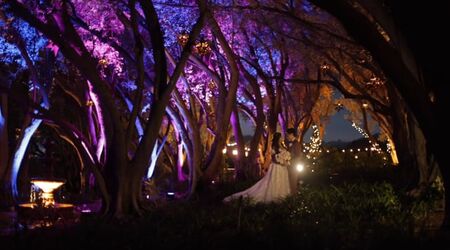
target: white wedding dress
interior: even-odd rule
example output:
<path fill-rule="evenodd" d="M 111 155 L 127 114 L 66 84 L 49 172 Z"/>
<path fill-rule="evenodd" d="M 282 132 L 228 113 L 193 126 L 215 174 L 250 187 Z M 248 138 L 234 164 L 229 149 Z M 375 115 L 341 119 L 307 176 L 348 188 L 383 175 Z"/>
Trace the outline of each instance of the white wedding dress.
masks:
<path fill-rule="evenodd" d="M 243 191 L 236 193 L 224 198 L 224 202 L 228 202 L 232 200 L 237 199 L 241 197 L 250 199 L 250 202 L 255 203 L 268 203 L 281 200 L 285 198 L 291 194 L 289 179 L 288 166 L 290 166 L 290 154 L 285 148 L 280 148 L 280 152 L 277 154 L 275 154 L 275 158 L 276 162 L 272 161 L 267 172 L 264 177 L 251 187 Z M 272 155 L 276 152 L 272 151 Z"/>

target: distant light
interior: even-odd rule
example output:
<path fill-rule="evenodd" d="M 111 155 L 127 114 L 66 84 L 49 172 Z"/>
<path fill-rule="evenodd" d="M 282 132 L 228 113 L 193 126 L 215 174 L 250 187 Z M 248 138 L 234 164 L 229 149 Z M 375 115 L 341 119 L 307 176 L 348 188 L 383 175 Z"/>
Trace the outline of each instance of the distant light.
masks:
<path fill-rule="evenodd" d="M 238 150 L 237 149 L 233 149 L 232 151 L 232 155 L 238 155 Z"/>
<path fill-rule="evenodd" d="M 304 165 L 302 163 L 298 163 L 296 166 L 296 169 L 298 172 L 302 172 L 304 169 Z"/>
<path fill-rule="evenodd" d="M 223 154 L 226 154 L 227 153 L 227 149 L 225 147 L 222 151 Z"/>
<path fill-rule="evenodd" d="M 358 155 L 355 155 L 354 158 L 357 159 L 358 159 Z"/>
<path fill-rule="evenodd" d="M 314 169 L 312 169 L 311 172 L 314 172 Z"/>
<path fill-rule="evenodd" d="M 344 149 L 341 151 L 345 153 L 345 149 Z"/>
<path fill-rule="evenodd" d="M 248 151 L 245 152 L 245 157 L 248 157 Z"/>
<path fill-rule="evenodd" d="M 167 192 L 166 195 L 168 199 L 174 199 L 175 197 L 175 193 L 173 192 Z"/>
<path fill-rule="evenodd" d="M 146 195 L 146 198 L 149 199 L 150 199 L 150 195 Z"/>

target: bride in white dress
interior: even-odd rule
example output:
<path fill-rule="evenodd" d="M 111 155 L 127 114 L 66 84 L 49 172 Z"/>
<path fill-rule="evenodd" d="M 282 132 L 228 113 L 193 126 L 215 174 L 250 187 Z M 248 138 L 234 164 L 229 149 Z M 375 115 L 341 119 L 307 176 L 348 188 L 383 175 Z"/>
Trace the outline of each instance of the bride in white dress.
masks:
<path fill-rule="evenodd" d="M 277 132 L 274 135 L 272 142 L 272 161 L 267 172 L 264 177 L 251 187 L 243 191 L 236 193 L 224 198 L 225 203 L 234 199 L 243 198 L 249 198 L 251 202 L 258 203 L 258 202 L 267 203 L 281 200 L 291 194 L 288 172 L 288 168 L 290 165 L 290 161 L 291 157 L 289 152 L 282 143 L 281 134 Z"/>

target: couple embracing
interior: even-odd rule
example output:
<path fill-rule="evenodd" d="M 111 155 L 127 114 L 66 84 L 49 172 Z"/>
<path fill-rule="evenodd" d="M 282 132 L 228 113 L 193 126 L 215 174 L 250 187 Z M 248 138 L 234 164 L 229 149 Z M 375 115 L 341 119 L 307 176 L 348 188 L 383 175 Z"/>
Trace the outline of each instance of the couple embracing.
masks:
<path fill-rule="evenodd" d="M 285 144 L 281 137 L 281 133 L 275 133 L 272 140 L 272 148 L 271 163 L 267 172 L 264 177 L 251 187 L 243 191 L 230 195 L 223 200 L 226 202 L 242 197 L 243 198 L 249 198 L 251 201 L 256 203 L 261 202 L 266 203 L 280 200 L 288 196 L 297 192 L 298 178 L 298 174 L 294 168 L 294 164 L 298 159 L 300 152 L 300 146 L 295 129 L 288 128 Z"/>

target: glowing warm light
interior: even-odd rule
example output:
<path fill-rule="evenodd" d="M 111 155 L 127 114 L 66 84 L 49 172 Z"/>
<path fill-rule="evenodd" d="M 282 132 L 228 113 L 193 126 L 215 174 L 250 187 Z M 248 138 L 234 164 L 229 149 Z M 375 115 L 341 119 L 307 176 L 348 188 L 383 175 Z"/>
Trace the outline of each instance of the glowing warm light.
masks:
<path fill-rule="evenodd" d="M 54 181 L 36 180 L 32 180 L 31 183 L 33 184 L 43 191 L 41 198 L 42 198 L 42 204 L 44 207 L 48 207 L 56 205 L 55 204 L 55 199 L 54 201 L 53 191 L 63 185 L 65 183 L 62 181 Z"/>
<path fill-rule="evenodd" d="M 355 155 L 354 158 L 357 159 L 359 158 L 358 155 Z"/>
<path fill-rule="evenodd" d="M 206 55 L 210 53 L 211 51 L 211 47 L 208 41 L 203 40 L 205 39 L 200 39 L 199 42 L 198 40 L 194 46 L 194 51 L 200 55 Z"/>
<path fill-rule="evenodd" d="M 296 169 L 298 172 L 302 172 L 304 169 L 304 165 L 301 163 L 300 163 L 296 165 Z"/>
<path fill-rule="evenodd" d="M 238 155 L 238 150 L 237 149 L 233 149 L 232 151 L 232 155 Z"/>
<path fill-rule="evenodd" d="M 182 31 L 182 33 L 178 35 L 178 42 L 184 47 L 187 43 L 189 38 L 189 34 L 185 31 Z"/>
<path fill-rule="evenodd" d="M 105 59 L 100 59 L 99 62 L 99 64 L 105 67 L 108 63 L 109 62 Z"/>
<path fill-rule="evenodd" d="M 328 65 L 328 64 L 324 62 L 320 67 L 321 70 L 325 71 L 330 69 L 330 65 Z"/>
<path fill-rule="evenodd" d="M 37 186 L 44 192 L 52 192 L 56 189 L 60 187 L 60 186 L 64 184 L 64 182 L 58 181 L 45 181 L 37 180 L 33 180 L 30 182 Z"/>
<path fill-rule="evenodd" d="M 222 151 L 223 154 L 226 154 L 227 153 L 227 149 L 225 147 Z"/>

